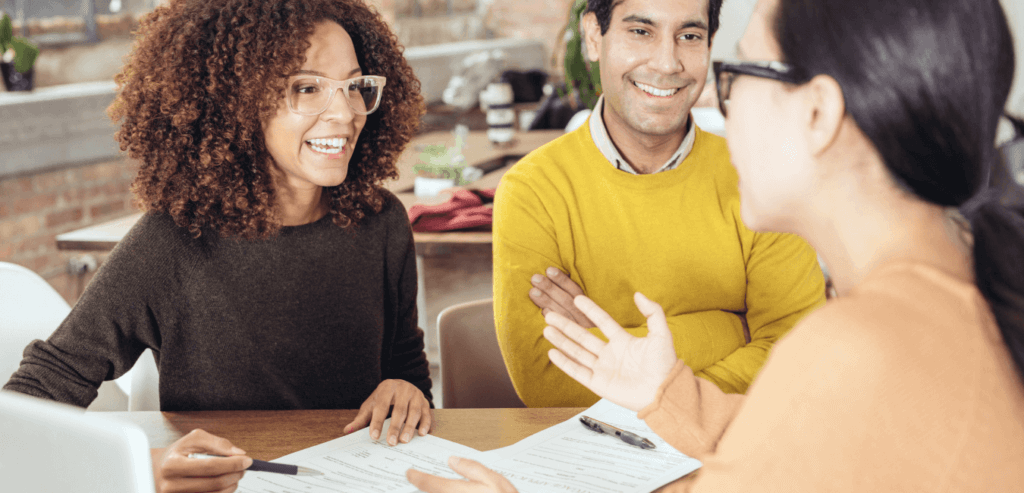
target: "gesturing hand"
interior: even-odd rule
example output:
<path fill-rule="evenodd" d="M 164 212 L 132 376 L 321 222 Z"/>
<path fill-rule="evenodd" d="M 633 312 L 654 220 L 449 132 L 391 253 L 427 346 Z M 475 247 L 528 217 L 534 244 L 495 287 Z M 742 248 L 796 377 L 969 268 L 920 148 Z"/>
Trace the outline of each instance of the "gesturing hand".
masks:
<path fill-rule="evenodd" d="M 567 374 L 598 395 L 634 411 L 640 411 L 654 400 L 657 390 L 677 361 L 671 333 L 661 306 L 637 292 L 633 298 L 639 310 L 647 318 L 649 331 L 647 337 L 639 338 L 630 335 L 609 315 L 587 297 L 579 296 L 574 299 L 575 306 L 595 323 L 610 342 L 606 343 L 576 323 L 557 313 L 549 313 L 545 320 L 551 325 L 544 329 L 544 337 L 556 346 L 547 353 L 551 361 Z"/>
<path fill-rule="evenodd" d="M 399 439 L 404 443 L 408 443 L 419 425 L 418 433 L 421 437 L 429 432 L 432 422 L 432 416 L 429 403 L 422 392 L 408 381 L 397 379 L 389 379 L 380 383 L 377 388 L 361 406 L 357 416 L 344 429 L 346 434 L 369 425 L 370 436 L 375 440 L 379 438 L 389 411 L 393 406 L 387 441 L 389 445 L 397 445 Z"/>
<path fill-rule="evenodd" d="M 547 316 L 551 312 L 557 313 L 573 321 L 582 327 L 595 327 L 594 322 L 575 306 L 573 301 L 575 297 L 585 294 L 581 287 L 568 275 L 554 267 L 549 267 L 546 271 L 546 275 L 536 274 L 531 278 L 531 283 L 534 287 L 529 292 L 529 296 L 532 302 L 541 309 L 543 315 Z"/>
<path fill-rule="evenodd" d="M 226 439 L 212 435 L 200 429 L 195 429 L 165 449 L 155 449 L 151 450 L 156 491 L 160 493 L 195 492 L 217 492 L 226 493 L 235 491 L 238 482 L 242 477 L 245 469 L 252 465 L 252 459 L 244 455 L 244 451 L 234 446 Z M 227 456 L 226 457 L 203 459 L 192 459 L 187 456 L 191 453 L 202 453 Z"/>
<path fill-rule="evenodd" d="M 413 469 L 409 469 L 406 474 L 408 480 L 421 491 L 428 493 L 517 493 L 516 489 L 506 478 L 475 461 L 467 459 L 462 459 L 453 456 L 449 460 L 449 465 L 452 470 L 466 478 L 468 480 L 448 479 L 432 475 Z"/>

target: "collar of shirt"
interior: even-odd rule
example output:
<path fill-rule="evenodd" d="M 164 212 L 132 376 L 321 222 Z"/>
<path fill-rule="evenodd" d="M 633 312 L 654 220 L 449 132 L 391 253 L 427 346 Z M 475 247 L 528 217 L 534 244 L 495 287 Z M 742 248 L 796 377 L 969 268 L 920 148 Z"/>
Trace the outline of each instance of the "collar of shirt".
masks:
<path fill-rule="evenodd" d="M 638 174 L 616 148 L 609 135 L 603 119 L 603 96 L 601 96 L 596 104 L 589 120 L 590 133 L 598 149 L 611 164 L 620 170 L 634 175 Z M 691 115 L 688 122 L 688 130 L 677 151 L 665 164 L 654 173 L 675 169 L 691 152 L 695 141 L 695 126 Z"/>

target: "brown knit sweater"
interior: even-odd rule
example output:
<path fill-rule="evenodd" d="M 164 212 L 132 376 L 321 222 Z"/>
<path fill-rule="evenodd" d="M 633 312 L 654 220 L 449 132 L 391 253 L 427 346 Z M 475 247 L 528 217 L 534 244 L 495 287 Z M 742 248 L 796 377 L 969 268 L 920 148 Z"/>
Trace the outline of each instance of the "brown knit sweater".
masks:
<path fill-rule="evenodd" d="M 166 411 L 183 410 L 358 408 L 383 379 L 404 379 L 414 384 L 431 400 L 429 372 L 416 312 L 417 282 L 413 240 L 405 209 L 391 194 L 383 210 L 348 230 L 334 226 L 329 216 L 310 224 L 283 228 L 276 237 L 255 241 L 222 238 L 210 232 L 193 239 L 166 215 L 147 214 L 117 246 L 66 319 L 47 341 L 35 341 L 26 348 L 21 366 L 3 388 L 84 407 L 94 399 L 101 381 L 114 379 L 128 371 L 145 348 L 152 348 L 158 360 L 161 408 Z"/>

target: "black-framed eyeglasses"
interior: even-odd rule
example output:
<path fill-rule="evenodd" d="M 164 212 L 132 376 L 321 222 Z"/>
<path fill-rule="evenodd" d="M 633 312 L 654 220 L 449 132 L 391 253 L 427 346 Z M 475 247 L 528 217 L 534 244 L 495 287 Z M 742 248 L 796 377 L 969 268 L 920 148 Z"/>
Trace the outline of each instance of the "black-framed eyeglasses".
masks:
<path fill-rule="evenodd" d="M 717 92 L 720 112 L 726 117 L 732 83 L 737 75 L 747 75 L 775 80 L 793 84 L 801 84 L 811 80 L 804 71 L 792 65 L 776 61 L 714 61 L 712 66 L 715 75 Z"/>

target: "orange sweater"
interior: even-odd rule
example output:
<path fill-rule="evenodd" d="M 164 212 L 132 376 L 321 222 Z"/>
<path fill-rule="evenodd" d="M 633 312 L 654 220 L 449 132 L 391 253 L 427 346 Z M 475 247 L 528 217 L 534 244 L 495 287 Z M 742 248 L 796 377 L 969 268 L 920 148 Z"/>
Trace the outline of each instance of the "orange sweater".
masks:
<path fill-rule="evenodd" d="M 877 269 L 847 296 L 831 302 L 801 322 L 778 344 L 746 396 L 725 394 L 680 363 L 664 383 L 655 402 L 640 412 L 640 417 L 676 448 L 705 462 L 697 473 L 665 487 L 666 491 L 765 492 L 865 492 L 888 491 L 997 492 L 1024 490 L 1024 388 L 985 300 L 973 285 L 965 284 L 936 269 L 922 264 L 896 263 Z"/>

